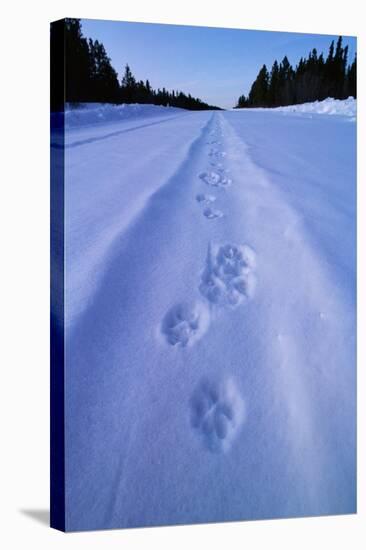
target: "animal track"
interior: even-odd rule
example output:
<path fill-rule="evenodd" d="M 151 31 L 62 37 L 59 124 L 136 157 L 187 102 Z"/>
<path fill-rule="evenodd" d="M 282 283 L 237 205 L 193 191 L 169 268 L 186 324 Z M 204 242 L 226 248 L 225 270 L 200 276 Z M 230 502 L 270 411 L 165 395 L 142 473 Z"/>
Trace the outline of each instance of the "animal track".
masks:
<path fill-rule="evenodd" d="M 223 214 L 220 210 L 216 210 L 209 207 L 208 207 L 204 209 L 203 213 L 206 218 L 211 219 L 221 218 L 223 215 Z"/>
<path fill-rule="evenodd" d="M 207 171 L 209 172 L 204 172 L 199 175 L 200 179 L 201 179 L 208 185 L 215 187 L 226 187 L 232 184 L 232 180 L 215 171 Z"/>
<path fill-rule="evenodd" d="M 216 199 L 216 197 L 212 195 L 202 194 L 198 194 L 196 197 L 197 202 L 202 203 L 207 205 L 213 203 Z"/>
<path fill-rule="evenodd" d="M 221 141 L 214 139 L 212 140 L 211 140 L 205 143 L 207 143 L 207 145 L 221 145 L 222 143 Z"/>
<path fill-rule="evenodd" d="M 224 168 L 224 165 L 221 163 L 215 162 L 211 162 L 210 165 L 215 168 L 216 171 L 220 173 L 228 172 L 229 170 Z"/>
<path fill-rule="evenodd" d="M 183 347 L 191 345 L 201 338 L 208 327 L 209 321 L 209 314 L 205 305 L 201 303 L 197 303 L 192 306 L 185 303 L 181 303 L 174 306 L 168 311 L 162 323 L 161 331 L 165 336 L 167 342 L 173 346 L 177 345 Z"/>
<path fill-rule="evenodd" d="M 221 306 L 236 306 L 244 300 L 252 297 L 255 289 L 256 278 L 253 272 L 255 268 L 255 253 L 249 246 L 245 245 L 238 246 L 230 244 L 227 244 L 219 247 L 214 254 L 209 244 L 205 268 L 202 274 L 200 287 L 199 288 L 202 295 L 212 303 Z"/>
<path fill-rule="evenodd" d="M 202 438 L 205 445 L 210 451 L 215 452 L 225 451 L 229 449 L 231 444 L 244 421 L 244 403 L 234 383 L 231 379 L 218 383 L 204 378 L 198 386 L 191 399 L 191 423 L 193 428 L 197 430 L 199 436 Z"/>
<path fill-rule="evenodd" d="M 224 151 L 219 151 L 215 149 L 211 149 L 209 153 L 209 156 L 217 158 L 221 158 L 225 157 L 227 153 Z"/>

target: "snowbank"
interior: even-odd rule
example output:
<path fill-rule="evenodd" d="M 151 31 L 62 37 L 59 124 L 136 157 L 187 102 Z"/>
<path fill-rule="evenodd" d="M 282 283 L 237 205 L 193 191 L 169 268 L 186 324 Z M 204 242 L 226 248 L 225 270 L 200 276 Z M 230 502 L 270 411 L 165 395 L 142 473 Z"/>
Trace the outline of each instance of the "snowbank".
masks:
<path fill-rule="evenodd" d="M 332 115 L 340 115 L 354 117 L 356 116 L 357 101 L 352 96 L 345 100 L 339 100 L 331 98 L 328 98 L 322 101 L 318 101 L 296 105 L 275 108 L 275 110 L 305 113 L 325 114 Z"/>
<path fill-rule="evenodd" d="M 183 113 L 183 109 L 146 104 L 124 104 L 118 105 L 94 103 L 85 103 L 73 108 L 70 104 L 67 104 L 65 111 L 65 127 L 68 128 L 78 127 L 86 125 L 93 125 L 99 123 L 104 123 L 136 118 L 144 118 L 165 115 L 170 115 L 175 113 Z"/>
<path fill-rule="evenodd" d="M 351 117 L 355 118 L 357 113 L 357 102 L 352 96 L 344 100 L 339 100 L 332 98 L 326 98 L 325 100 L 293 105 L 271 108 L 265 108 L 235 109 L 235 111 L 245 110 L 248 111 L 275 111 L 288 112 L 303 113 L 316 114 L 339 115 Z"/>

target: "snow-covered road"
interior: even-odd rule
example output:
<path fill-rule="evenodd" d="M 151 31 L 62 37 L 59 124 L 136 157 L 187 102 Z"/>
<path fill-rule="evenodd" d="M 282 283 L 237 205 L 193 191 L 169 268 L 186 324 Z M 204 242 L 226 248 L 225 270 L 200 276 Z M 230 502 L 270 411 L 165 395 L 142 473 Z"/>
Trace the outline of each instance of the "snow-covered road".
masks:
<path fill-rule="evenodd" d="M 66 467 L 67 529 L 83 529 L 345 513 L 356 511 L 355 434 L 355 298 L 356 210 L 355 121 L 347 117 L 272 111 L 190 112 L 174 110 L 151 117 L 76 127 L 67 131 L 65 155 L 66 277 Z"/>

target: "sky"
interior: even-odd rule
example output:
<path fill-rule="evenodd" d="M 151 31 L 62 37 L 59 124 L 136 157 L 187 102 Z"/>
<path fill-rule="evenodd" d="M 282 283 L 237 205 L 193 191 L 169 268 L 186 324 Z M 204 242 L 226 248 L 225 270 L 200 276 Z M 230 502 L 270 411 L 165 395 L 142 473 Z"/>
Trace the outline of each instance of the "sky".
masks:
<path fill-rule="evenodd" d="M 121 80 L 126 62 L 130 65 L 133 74 L 137 80 L 149 80 L 153 88 L 179 89 L 210 104 L 225 108 L 232 108 L 240 95 L 249 93 L 251 85 L 263 63 L 270 69 L 275 59 L 281 61 L 286 54 L 292 65 L 296 65 L 301 56 L 306 56 L 314 47 L 326 56 L 332 39 L 337 40 L 338 36 L 327 35 L 215 28 L 82 19 L 83 35 L 103 43 L 113 66 Z M 349 44 L 349 60 L 353 60 L 356 50 L 356 37 L 344 37 L 344 45 Z"/>

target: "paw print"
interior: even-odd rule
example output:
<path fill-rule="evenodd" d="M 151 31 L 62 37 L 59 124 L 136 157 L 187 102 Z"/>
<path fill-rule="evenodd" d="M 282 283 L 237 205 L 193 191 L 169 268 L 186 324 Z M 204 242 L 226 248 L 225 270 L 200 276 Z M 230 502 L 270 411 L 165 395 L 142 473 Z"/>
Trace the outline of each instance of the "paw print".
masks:
<path fill-rule="evenodd" d="M 204 209 L 203 213 L 206 218 L 211 219 L 221 218 L 223 215 L 223 213 L 219 210 L 214 209 L 209 207 L 208 207 Z"/>
<path fill-rule="evenodd" d="M 244 420 L 244 404 L 232 380 L 225 381 L 219 384 L 208 380 L 203 380 L 192 397 L 191 404 L 191 410 L 192 414 L 191 418 L 192 426 L 202 438 L 205 445 L 210 451 L 215 452 L 224 451 L 228 449 Z"/>
<path fill-rule="evenodd" d="M 200 289 L 201 293 L 211 302 L 217 305 L 225 306 L 223 305 L 235 306 L 252 296 L 254 292 L 256 280 L 254 273 L 255 265 L 255 253 L 249 246 L 245 245 L 239 246 L 228 244 L 219 247 L 215 255 L 209 246 L 206 262 L 206 266 L 202 274 Z"/>
<path fill-rule="evenodd" d="M 199 339 L 206 330 L 208 325 L 208 313 L 203 304 L 196 304 L 193 306 L 183 303 L 174 306 L 170 309 L 163 320 L 161 330 L 169 344 L 173 346 L 179 346 L 184 347 L 188 345 L 192 345 L 195 341 Z"/>

